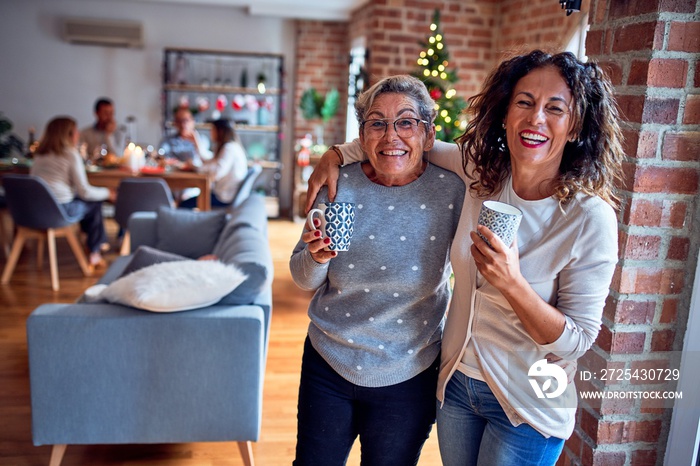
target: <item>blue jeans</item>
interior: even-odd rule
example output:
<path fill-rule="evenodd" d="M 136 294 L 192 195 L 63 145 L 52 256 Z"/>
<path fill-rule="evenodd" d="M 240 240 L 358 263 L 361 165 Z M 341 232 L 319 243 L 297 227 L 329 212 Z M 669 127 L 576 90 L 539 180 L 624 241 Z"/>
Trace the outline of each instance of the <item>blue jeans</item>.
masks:
<path fill-rule="evenodd" d="M 81 229 L 87 236 L 87 247 L 90 253 L 99 252 L 102 244 L 108 242 L 108 239 L 105 230 L 102 212 L 102 201 L 86 201 L 77 198 L 62 205 L 67 214 L 74 217 L 81 217 L 80 224 Z"/>
<path fill-rule="evenodd" d="M 553 437 L 547 438 L 525 422 L 514 428 L 493 393 L 485 382 L 470 378 L 457 370 L 450 380 L 446 388 L 444 405 L 437 410 L 437 424 L 439 447 L 444 466 L 521 466 L 534 465 L 543 466 L 555 464 L 564 446 L 564 439 Z"/>
<path fill-rule="evenodd" d="M 194 196 L 196 197 L 189 198 L 181 202 L 177 207 L 182 208 L 194 209 L 197 205 L 199 196 Z M 210 199 L 212 209 L 213 208 L 220 207 L 225 207 L 230 206 L 232 201 L 228 203 L 224 203 L 219 200 L 212 192 Z"/>
<path fill-rule="evenodd" d="M 423 445 L 428 437 L 435 419 L 435 395 L 439 358 L 426 370 L 409 380 L 392 386 L 374 388 L 362 387 L 351 383 L 340 376 L 331 368 L 312 346 L 307 337 L 303 355 L 298 407 L 298 424 L 295 466 L 340 466 L 345 464 L 355 438 L 359 435 L 361 446 L 361 465 L 366 466 L 416 466 Z"/>

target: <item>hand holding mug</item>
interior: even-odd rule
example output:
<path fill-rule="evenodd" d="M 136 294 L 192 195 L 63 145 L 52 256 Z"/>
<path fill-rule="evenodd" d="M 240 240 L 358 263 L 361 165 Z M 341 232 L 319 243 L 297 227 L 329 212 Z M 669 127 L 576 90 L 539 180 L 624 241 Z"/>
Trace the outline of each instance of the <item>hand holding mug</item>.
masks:
<path fill-rule="evenodd" d="M 307 224 L 312 228 L 318 226 L 318 230 L 314 230 L 304 235 L 311 234 L 315 236 L 306 238 L 314 241 L 320 240 L 324 251 L 329 252 L 348 251 L 354 228 L 355 212 L 355 205 L 351 203 L 335 202 L 330 202 L 326 204 L 319 204 L 318 208 L 310 210 L 307 216 Z M 318 252 L 311 249 L 311 242 L 304 240 L 310 245 L 309 250 L 313 253 Z M 331 254 L 328 258 L 336 256 Z M 316 256 L 313 257 L 320 262 Z"/>

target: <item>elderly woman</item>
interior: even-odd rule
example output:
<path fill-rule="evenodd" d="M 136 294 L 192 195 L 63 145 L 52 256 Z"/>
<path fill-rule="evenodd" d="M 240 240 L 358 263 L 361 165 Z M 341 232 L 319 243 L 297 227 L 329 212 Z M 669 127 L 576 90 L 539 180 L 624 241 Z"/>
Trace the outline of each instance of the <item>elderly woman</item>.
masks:
<path fill-rule="evenodd" d="M 512 465 L 554 465 L 574 427 L 577 398 L 574 388 L 561 379 L 542 376 L 559 374 L 558 368 L 547 363 L 548 355 L 574 361 L 594 343 L 601 324 L 602 311 L 617 260 L 617 234 L 615 184 L 621 179 L 621 132 L 611 86 L 596 63 L 582 63 L 569 53 L 549 54 L 537 50 L 505 61 L 489 76 L 481 92 L 470 99 L 470 119 L 465 133 L 457 139 L 459 145 L 441 144 L 431 154 L 432 161 L 459 174 L 469 185 L 451 255 L 455 276 L 455 288 L 444 333 L 437 395 L 441 408 L 438 412 L 438 436 L 443 463 L 448 466 L 485 464 Z M 524 214 L 514 245 L 504 244 L 492 231 L 476 224 L 482 200 L 500 200 L 518 207 Z M 328 151 L 310 182 L 311 196 L 328 176 L 330 197 L 335 194 L 337 152 Z M 341 148 L 346 160 L 362 159 L 361 149 L 355 143 Z M 491 242 L 491 248 L 476 232 Z"/>
<path fill-rule="evenodd" d="M 101 253 L 101 248 L 108 248 L 102 213 L 102 201 L 108 200 L 114 202 L 116 198 L 115 193 L 107 188 L 91 186 L 87 179 L 84 163 L 78 151 L 77 146 L 80 136 L 75 119 L 68 117 L 56 117 L 48 123 L 36 152 L 35 157 L 30 173 L 43 179 L 48 185 L 53 194 L 69 215 L 81 217 L 80 226 L 87 236 L 87 246 L 89 253 L 89 262 L 91 266 L 105 266 Z"/>
<path fill-rule="evenodd" d="M 289 262 L 293 278 L 300 287 L 315 291 L 308 312 L 311 320 L 304 349 L 298 407 L 298 432 L 295 465 L 343 466 L 356 437 L 360 437 L 363 463 L 377 466 L 415 465 L 435 418 L 434 392 L 436 387 L 443 320 L 449 297 L 449 250 L 458 222 L 466 186 L 456 175 L 425 162 L 423 154 L 434 146 L 434 103 L 422 82 L 410 76 L 395 76 L 382 80 L 360 96 L 355 106 L 361 130 L 360 144 L 370 161 L 341 168 L 337 200 L 356 204 L 356 218 L 351 247 L 343 252 L 325 251 L 320 231 L 308 225 Z M 315 201 L 319 203 L 329 200 L 323 190 Z"/>

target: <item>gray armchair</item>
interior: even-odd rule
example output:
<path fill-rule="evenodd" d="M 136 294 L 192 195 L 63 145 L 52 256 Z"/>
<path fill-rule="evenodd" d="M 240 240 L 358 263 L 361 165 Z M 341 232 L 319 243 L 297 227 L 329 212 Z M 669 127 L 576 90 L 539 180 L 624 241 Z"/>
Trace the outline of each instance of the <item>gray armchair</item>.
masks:
<path fill-rule="evenodd" d="M 51 280 L 53 291 L 59 291 L 58 269 L 55 238 L 60 237 L 66 238 L 85 276 L 90 276 L 92 272 L 79 241 L 75 228 L 81 217 L 73 217 L 69 216 L 53 195 L 46 184 L 41 178 L 29 175 L 5 175 L 2 181 L 5 192 L 7 205 L 17 230 L 8 260 L 0 279 L 1 284 L 8 284 L 23 248 L 26 239 L 36 238 L 39 242 L 38 253 L 38 262 L 40 266 L 43 261 L 43 250 L 44 242 L 48 243 Z"/>

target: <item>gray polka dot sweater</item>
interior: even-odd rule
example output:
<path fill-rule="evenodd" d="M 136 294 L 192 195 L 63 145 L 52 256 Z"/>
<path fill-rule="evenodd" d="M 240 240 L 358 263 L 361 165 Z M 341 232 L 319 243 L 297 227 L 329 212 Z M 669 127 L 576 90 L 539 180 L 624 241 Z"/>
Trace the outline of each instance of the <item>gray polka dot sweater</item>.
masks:
<path fill-rule="evenodd" d="M 423 174 L 410 184 L 398 187 L 387 187 L 371 182 L 358 163 L 341 168 L 336 201 L 356 203 L 356 218 L 353 238 L 348 251 L 341 252 L 327 264 L 316 263 L 301 240 L 295 248 L 290 261 L 290 268 L 294 280 L 301 288 L 316 291 L 311 301 L 308 312 L 311 320 L 308 332 L 312 345 L 337 373 L 352 383 L 367 387 L 378 387 L 396 384 L 409 379 L 428 368 L 438 355 L 445 312 L 450 298 L 449 279 L 450 275 L 449 252 L 459 219 L 465 192 L 464 182 L 453 173 L 429 164 Z M 327 202 L 325 187 L 317 199 L 317 203 Z"/>

